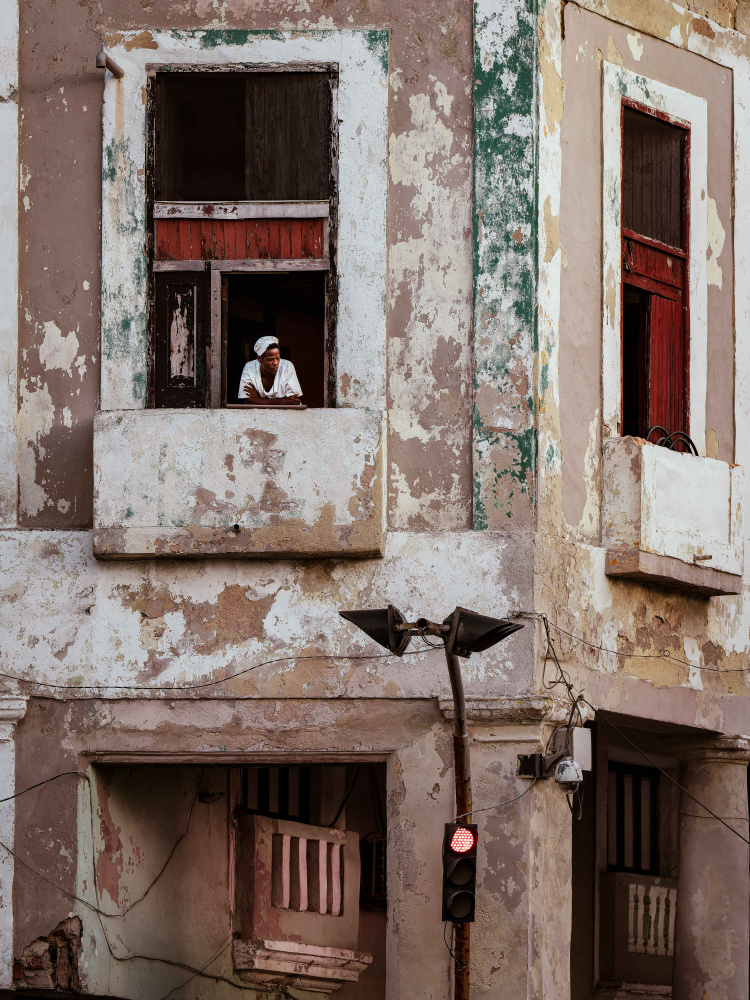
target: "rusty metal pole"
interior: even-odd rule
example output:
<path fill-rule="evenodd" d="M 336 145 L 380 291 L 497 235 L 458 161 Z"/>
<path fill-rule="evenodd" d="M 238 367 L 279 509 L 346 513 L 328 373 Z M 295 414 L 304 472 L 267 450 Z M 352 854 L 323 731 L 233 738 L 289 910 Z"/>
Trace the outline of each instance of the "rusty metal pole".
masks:
<path fill-rule="evenodd" d="M 464 693 L 459 658 L 445 649 L 454 705 L 454 756 L 456 815 L 471 823 L 472 801 L 469 741 Z M 454 924 L 454 1000 L 469 1000 L 470 980 L 470 922 Z"/>

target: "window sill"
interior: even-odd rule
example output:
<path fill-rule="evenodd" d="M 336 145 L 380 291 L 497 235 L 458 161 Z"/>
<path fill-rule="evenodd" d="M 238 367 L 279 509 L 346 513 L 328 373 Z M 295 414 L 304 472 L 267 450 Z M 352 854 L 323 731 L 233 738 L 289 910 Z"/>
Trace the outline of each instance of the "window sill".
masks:
<path fill-rule="evenodd" d="M 302 421 L 291 412 L 302 407 L 249 406 L 231 410 L 122 410 L 97 413 L 94 426 L 94 555 L 100 558 L 206 557 L 381 556 L 384 543 L 383 457 L 385 437 L 383 413 L 377 409 L 308 409 Z"/>
<path fill-rule="evenodd" d="M 605 439 L 603 447 L 602 495 L 602 544 L 607 550 L 606 575 L 669 585 L 706 594 L 735 594 L 741 590 L 744 561 L 741 509 L 743 469 L 724 462 L 671 451 L 632 437 Z"/>

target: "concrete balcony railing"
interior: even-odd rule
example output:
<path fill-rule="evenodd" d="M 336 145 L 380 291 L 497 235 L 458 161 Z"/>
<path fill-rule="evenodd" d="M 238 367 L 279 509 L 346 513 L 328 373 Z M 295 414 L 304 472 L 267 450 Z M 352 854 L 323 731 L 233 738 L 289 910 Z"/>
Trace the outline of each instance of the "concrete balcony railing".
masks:
<path fill-rule="evenodd" d="M 384 414 L 379 410 L 347 408 L 307 409 L 256 408 L 252 409 L 177 410 L 169 409 L 102 411 L 94 417 L 94 554 L 99 558 L 227 556 L 237 557 L 332 556 L 366 557 L 382 555 L 384 543 Z"/>
<path fill-rule="evenodd" d="M 671 986 L 677 890 L 677 880 L 618 872 L 608 872 L 600 876 L 600 982 L 630 985 Z"/>
<path fill-rule="evenodd" d="M 607 550 L 606 575 L 646 580 L 709 594 L 732 594 L 741 592 L 744 556 L 741 513 L 743 480 L 743 469 L 724 462 L 671 451 L 633 437 L 607 438 L 603 445 L 602 488 L 602 544 Z"/>

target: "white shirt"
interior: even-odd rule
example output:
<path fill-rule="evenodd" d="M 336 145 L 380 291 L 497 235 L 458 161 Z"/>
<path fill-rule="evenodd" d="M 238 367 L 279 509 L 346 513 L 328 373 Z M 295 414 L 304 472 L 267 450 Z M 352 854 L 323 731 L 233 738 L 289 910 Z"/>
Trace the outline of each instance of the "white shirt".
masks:
<path fill-rule="evenodd" d="M 238 399 L 246 399 L 250 398 L 247 391 L 250 386 L 254 387 L 260 396 L 264 398 L 283 398 L 291 396 L 301 396 L 302 392 L 293 363 L 281 358 L 271 390 L 267 391 L 263 388 L 259 360 L 254 360 L 245 365 L 242 372 L 238 394 Z"/>

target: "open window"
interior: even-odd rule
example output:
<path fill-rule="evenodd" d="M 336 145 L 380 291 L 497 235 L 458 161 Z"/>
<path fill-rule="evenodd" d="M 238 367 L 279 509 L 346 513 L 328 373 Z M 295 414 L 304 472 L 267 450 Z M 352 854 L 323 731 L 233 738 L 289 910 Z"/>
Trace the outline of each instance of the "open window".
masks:
<path fill-rule="evenodd" d="M 236 398 L 243 365 L 254 358 L 251 347 L 259 336 L 268 332 L 279 338 L 282 357 L 294 363 L 306 406 L 334 405 L 335 232 L 336 154 L 334 115 L 336 72 L 327 68 L 287 67 L 280 71 L 226 70 L 167 67 L 152 71 L 149 78 L 149 252 L 151 291 L 149 306 L 150 352 L 150 402 L 155 407 L 214 407 L 248 405 Z"/>
<path fill-rule="evenodd" d="M 660 438 L 677 432 L 689 435 L 689 217 L 688 210 L 690 129 L 683 123 L 634 102 L 623 101 L 622 112 L 622 434 L 646 437 L 653 428 L 661 428 Z"/>

